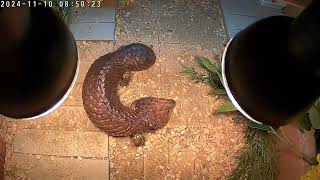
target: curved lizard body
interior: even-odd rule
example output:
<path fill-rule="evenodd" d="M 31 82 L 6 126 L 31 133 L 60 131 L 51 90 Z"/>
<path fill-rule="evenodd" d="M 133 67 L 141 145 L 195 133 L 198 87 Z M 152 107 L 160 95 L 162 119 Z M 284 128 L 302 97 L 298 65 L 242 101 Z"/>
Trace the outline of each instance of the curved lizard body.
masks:
<path fill-rule="evenodd" d="M 152 49 L 142 44 L 136 43 L 122 47 L 113 53 L 104 55 L 95 61 L 90 68 L 86 76 L 84 81 L 82 94 L 84 107 L 88 116 L 95 126 L 111 136 L 120 137 L 128 136 L 133 137 L 133 142 L 138 146 L 144 144 L 144 140 L 143 133 L 156 130 L 165 126 L 169 120 L 175 105 L 175 100 L 151 97 L 147 97 L 139 99 L 133 102 L 130 107 L 127 107 L 122 104 L 117 93 L 119 84 L 124 81 L 129 72 L 136 71 L 140 71 L 150 68 L 155 62 L 156 58 Z"/>

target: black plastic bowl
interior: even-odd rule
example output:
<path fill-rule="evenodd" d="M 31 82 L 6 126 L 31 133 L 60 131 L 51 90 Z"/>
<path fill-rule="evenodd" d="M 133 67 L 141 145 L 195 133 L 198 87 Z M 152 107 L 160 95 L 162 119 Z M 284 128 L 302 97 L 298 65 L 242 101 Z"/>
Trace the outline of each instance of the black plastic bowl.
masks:
<path fill-rule="evenodd" d="M 319 77 L 315 72 L 319 58 L 311 55 L 319 52 L 320 48 L 317 44 L 311 41 L 313 38 L 317 39 L 319 30 L 316 34 L 308 34 L 302 33 L 304 38 L 296 38 L 298 34 L 295 22 L 302 20 L 284 16 L 275 16 L 263 19 L 251 25 L 240 32 L 230 41 L 224 52 L 222 66 L 222 71 L 225 87 L 229 97 L 241 113 L 251 120 L 276 127 L 284 125 L 300 116 L 310 107 L 319 96 Z M 296 51 L 291 48 L 293 43 L 301 50 L 308 46 L 316 44 L 312 51 L 298 57 L 295 55 Z M 314 27 L 320 27 L 316 22 Z"/>
<path fill-rule="evenodd" d="M 72 34 L 65 23 L 54 10 L 37 4 L 37 7 L 27 8 L 8 8 L 0 10 L 0 32 L 5 34 L 1 34 L 0 41 L 0 114 L 9 117 L 18 119 L 29 118 L 35 118 L 46 114 L 52 111 L 61 104 L 70 92 L 75 81 L 78 69 L 78 61 L 76 44 Z"/>

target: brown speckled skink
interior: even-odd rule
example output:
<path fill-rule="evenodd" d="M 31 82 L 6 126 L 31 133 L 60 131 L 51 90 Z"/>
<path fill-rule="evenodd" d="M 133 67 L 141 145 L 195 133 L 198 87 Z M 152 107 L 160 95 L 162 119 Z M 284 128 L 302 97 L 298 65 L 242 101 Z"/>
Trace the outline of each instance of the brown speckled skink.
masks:
<path fill-rule="evenodd" d="M 114 52 L 103 56 L 96 60 L 90 68 L 84 81 L 82 94 L 84 107 L 88 116 L 95 126 L 111 136 L 120 137 L 131 136 L 135 145 L 139 146 L 144 144 L 144 140 L 143 133 L 156 130 L 165 126 L 169 120 L 175 105 L 175 100 L 151 97 L 147 97 L 136 100 L 128 107 L 124 106 L 120 101 L 117 91 L 120 83 L 126 80 L 128 73 L 135 71 L 140 71 L 145 70 L 152 66 L 155 63 L 156 57 L 153 50 L 147 46 L 138 43 L 134 43 L 120 48 Z"/>

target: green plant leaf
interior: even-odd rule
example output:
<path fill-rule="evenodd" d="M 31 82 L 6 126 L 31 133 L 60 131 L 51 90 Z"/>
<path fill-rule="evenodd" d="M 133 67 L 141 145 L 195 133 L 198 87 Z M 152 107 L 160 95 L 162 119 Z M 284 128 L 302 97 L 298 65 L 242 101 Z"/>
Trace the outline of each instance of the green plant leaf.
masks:
<path fill-rule="evenodd" d="M 203 57 L 199 57 L 198 60 L 199 58 L 199 65 L 204 68 L 210 71 L 217 73 L 216 71 L 217 69 L 215 65 L 207 58 Z"/>
<path fill-rule="evenodd" d="M 191 79 L 195 81 L 196 83 L 203 82 L 203 83 L 207 81 L 207 77 L 205 75 L 201 74 L 198 73 L 198 71 L 197 73 L 193 67 L 189 67 L 184 65 L 182 65 L 182 69 L 181 73 L 185 74 L 187 76 Z"/>
<path fill-rule="evenodd" d="M 309 131 L 310 130 L 311 130 L 312 125 L 309 118 L 309 114 L 307 113 L 304 114 L 300 117 L 297 119 L 297 121 L 301 128 L 302 128 Z"/>
<path fill-rule="evenodd" d="M 273 129 L 269 126 L 264 124 L 259 124 L 255 122 L 250 120 L 248 124 L 249 127 L 256 129 L 265 130 L 263 131 L 271 132 L 272 130 Z"/>
<path fill-rule="evenodd" d="M 219 67 L 211 62 L 208 58 L 203 57 L 199 57 L 199 65 L 204 68 L 212 72 L 213 73 L 217 74 L 219 78 L 221 83 L 223 84 L 222 73 Z"/>
<path fill-rule="evenodd" d="M 312 106 L 309 111 L 309 115 L 310 121 L 312 125 L 313 128 L 316 129 L 320 129 L 320 109 L 317 104 L 313 106 Z"/>
<path fill-rule="evenodd" d="M 217 109 L 217 112 L 221 113 L 228 112 L 237 111 L 237 109 L 232 102 L 228 102 L 224 104 Z"/>

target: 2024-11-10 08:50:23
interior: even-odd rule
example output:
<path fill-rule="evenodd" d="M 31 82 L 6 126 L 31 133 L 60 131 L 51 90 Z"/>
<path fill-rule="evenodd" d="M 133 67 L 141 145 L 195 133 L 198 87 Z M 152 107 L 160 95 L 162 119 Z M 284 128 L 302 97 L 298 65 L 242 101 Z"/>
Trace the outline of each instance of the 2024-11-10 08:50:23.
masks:
<path fill-rule="evenodd" d="M 30 1 L 11 1 L 1 0 L 0 3 L 0 7 L 3 8 L 7 8 L 24 7 L 35 7 L 43 5 L 45 7 L 53 7 L 54 3 L 53 1 L 45 1 L 47 0 L 41 1 L 34 1 L 36 0 Z M 59 7 L 73 7 L 77 8 L 92 7 L 101 7 L 101 1 L 75 1 L 71 0 L 70 2 L 67 0 L 60 0 L 58 4 Z"/>

